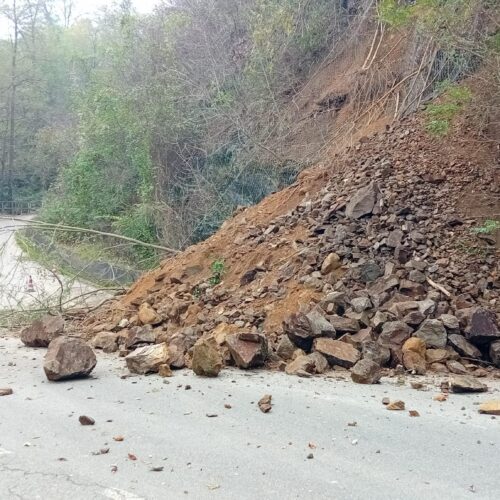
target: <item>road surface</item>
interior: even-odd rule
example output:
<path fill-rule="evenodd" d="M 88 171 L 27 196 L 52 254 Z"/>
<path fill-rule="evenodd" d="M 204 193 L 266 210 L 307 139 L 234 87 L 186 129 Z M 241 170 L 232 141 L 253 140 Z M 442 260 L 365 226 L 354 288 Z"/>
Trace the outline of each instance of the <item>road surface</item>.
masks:
<path fill-rule="evenodd" d="M 61 295 L 61 286 L 54 273 L 33 262 L 26 259 L 21 250 L 17 245 L 14 236 L 15 230 L 22 226 L 23 222 L 19 220 L 13 220 L 4 216 L 0 216 L 0 311 L 21 310 L 40 308 L 58 303 Z M 57 272 L 57 275 L 63 284 L 63 302 L 84 296 L 85 300 L 79 299 L 74 302 L 95 304 L 97 300 L 102 300 L 103 294 L 99 297 L 84 295 L 92 291 L 93 287 L 81 281 L 68 278 Z M 29 217 L 24 217 L 20 220 L 29 221 Z"/>
<path fill-rule="evenodd" d="M 362 386 L 336 378 L 299 379 L 275 372 L 224 370 L 218 379 L 201 379 L 186 371 L 177 372 L 173 378 L 163 380 L 159 376 L 119 378 L 125 372 L 123 360 L 111 355 L 100 355 L 93 379 L 55 383 L 47 382 L 42 371 L 43 350 L 24 348 L 17 339 L 0 337 L 0 387 L 12 387 L 14 394 L 0 398 L 0 499 L 113 499 L 321 499 L 498 499 L 500 488 L 500 418 L 477 414 L 478 402 L 499 397 L 500 382 L 488 381 L 491 393 L 475 395 L 452 395 L 443 404 L 433 400 L 441 379 L 424 392 L 398 385 L 395 379 L 384 379 L 382 385 Z M 410 417 L 407 411 L 388 411 L 380 401 L 385 397 L 405 400 L 407 410 L 418 410 L 420 417 Z M 263 415 L 256 403 L 265 393 L 272 394 L 274 406 L 271 412 Z M 95 418 L 95 426 L 82 426 L 77 419 L 81 414 Z M 108 454 L 93 454 L 109 447 Z M 112 438 L 122 436 L 120 443 Z"/>

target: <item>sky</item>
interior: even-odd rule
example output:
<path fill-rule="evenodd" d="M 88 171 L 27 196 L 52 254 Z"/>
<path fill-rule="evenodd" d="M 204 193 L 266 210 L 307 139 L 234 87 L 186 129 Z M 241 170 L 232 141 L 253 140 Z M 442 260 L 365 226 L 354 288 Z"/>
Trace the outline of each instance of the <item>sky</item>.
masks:
<path fill-rule="evenodd" d="M 73 20 L 83 16 L 90 16 L 102 7 L 111 6 L 120 0 L 74 0 Z M 140 13 L 148 13 L 152 12 L 155 5 L 162 2 L 159 0 L 132 0 L 135 9 Z M 0 20 L 0 38 L 7 37 L 10 31 L 8 22 L 2 17 Z"/>

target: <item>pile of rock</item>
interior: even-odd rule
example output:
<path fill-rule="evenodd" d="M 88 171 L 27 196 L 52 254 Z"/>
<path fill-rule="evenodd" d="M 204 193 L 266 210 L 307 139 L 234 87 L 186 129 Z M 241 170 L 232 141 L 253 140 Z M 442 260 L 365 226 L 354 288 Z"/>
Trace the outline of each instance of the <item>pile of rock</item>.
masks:
<path fill-rule="evenodd" d="M 500 287 L 494 236 L 471 230 L 478 220 L 464 216 L 459 207 L 473 185 L 485 204 L 494 204 L 500 191 L 492 169 L 472 163 L 457 144 L 445 151 L 442 143 L 429 141 L 416 119 L 356 145 L 334 170 L 320 173 L 324 186 L 315 192 L 304 191 L 302 201 L 264 224 L 254 224 L 242 212 L 213 238 L 166 262 L 159 270 L 145 277 L 115 309 L 100 311 L 81 325 L 82 333 L 92 337 L 94 347 L 125 356 L 130 369 L 139 373 L 188 367 L 203 375 L 215 376 L 225 363 L 247 368 L 268 364 L 301 375 L 323 372 L 333 367 L 350 369 L 355 382 L 377 382 L 381 367 L 401 367 L 413 373 L 432 371 L 484 375 L 486 367 L 500 367 L 499 299 Z M 222 257 L 228 270 L 220 284 L 214 285 L 209 278 L 209 256 Z M 301 191 L 301 179 L 287 193 Z"/>

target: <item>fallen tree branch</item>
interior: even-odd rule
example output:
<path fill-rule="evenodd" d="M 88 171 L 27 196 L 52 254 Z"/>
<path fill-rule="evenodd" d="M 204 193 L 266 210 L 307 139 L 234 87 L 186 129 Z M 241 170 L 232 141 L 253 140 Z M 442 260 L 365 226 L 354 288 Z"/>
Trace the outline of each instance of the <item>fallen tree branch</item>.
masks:
<path fill-rule="evenodd" d="M 441 285 L 437 283 L 430 279 L 432 278 L 427 277 L 426 281 L 433 287 L 438 290 L 442 292 L 445 295 L 450 298 L 452 294 Z"/>
<path fill-rule="evenodd" d="M 60 224 L 53 224 L 35 220 L 31 221 L 27 224 L 25 224 L 26 221 L 22 219 L 10 218 L 3 217 L 3 218 L 17 222 L 23 222 L 24 224 L 21 228 L 16 225 L 15 229 L 30 228 L 34 228 L 42 230 L 60 230 L 64 232 L 75 232 L 92 234 L 120 239 L 141 246 L 155 249 L 174 254 L 180 253 L 178 252 L 180 251 L 159 245 L 145 242 L 129 237 L 112 233 L 90 229 L 64 225 Z"/>

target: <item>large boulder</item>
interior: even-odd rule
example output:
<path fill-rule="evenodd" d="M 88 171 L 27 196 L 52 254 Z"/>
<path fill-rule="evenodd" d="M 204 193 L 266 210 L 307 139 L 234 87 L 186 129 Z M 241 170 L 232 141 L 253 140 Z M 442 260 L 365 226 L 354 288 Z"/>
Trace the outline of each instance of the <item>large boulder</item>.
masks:
<path fill-rule="evenodd" d="M 54 339 L 49 345 L 44 361 L 43 367 L 48 380 L 55 381 L 83 377 L 88 376 L 96 366 L 97 361 L 94 351 L 83 340 L 75 338 L 61 336 Z"/>
<path fill-rule="evenodd" d="M 196 375 L 206 377 L 217 377 L 221 370 L 223 365 L 223 360 L 216 341 L 210 338 L 200 338 L 195 344 L 193 348 L 192 369 Z"/>
<path fill-rule="evenodd" d="M 60 316 L 45 315 L 41 318 L 36 320 L 29 326 L 22 330 L 21 335 L 21 340 L 27 347 L 48 347 L 51 341 L 64 333 L 64 319 Z"/>
<path fill-rule="evenodd" d="M 379 212 L 377 204 L 381 194 L 378 186 L 374 181 L 368 185 L 358 190 L 351 198 L 348 204 L 347 204 L 345 212 L 348 218 L 358 219 L 366 215 Z"/>
<path fill-rule="evenodd" d="M 277 348 L 276 352 L 279 357 L 285 361 L 291 359 L 296 348 L 296 346 L 292 343 L 290 339 L 287 335 L 283 335 L 280 340 Z"/>
<path fill-rule="evenodd" d="M 444 326 L 439 320 L 433 319 L 427 319 L 422 323 L 420 327 L 415 334 L 415 337 L 422 339 L 428 347 L 443 348 L 446 346 L 447 340 L 447 334 L 446 330 Z"/>
<path fill-rule="evenodd" d="M 135 350 L 124 358 L 128 368 L 131 372 L 139 374 L 144 374 L 152 372 L 158 372 L 160 366 L 169 363 L 169 349 L 165 343 L 162 343 L 154 345 L 141 347 Z"/>
<path fill-rule="evenodd" d="M 308 355 L 297 356 L 294 360 L 287 364 L 284 371 L 289 375 L 305 376 L 309 374 L 320 374 L 325 372 L 329 366 L 325 357 L 316 351 Z"/>
<path fill-rule="evenodd" d="M 378 383 L 381 377 L 381 373 L 380 366 L 376 363 L 368 358 L 364 358 L 356 363 L 351 370 L 351 378 L 354 382 L 362 384 L 373 384 Z"/>
<path fill-rule="evenodd" d="M 400 348 L 406 340 L 411 336 L 412 330 L 407 324 L 401 321 L 391 321 L 384 324 L 380 335 L 378 340 L 380 344 L 386 347 L 391 348 Z"/>
<path fill-rule="evenodd" d="M 226 343 L 229 349 L 231 356 L 238 367 L 246 369 L 263 365 L 268 355 L 268 343 L 266 337 L 263 335 L 255 333 L 236 333 L 226 337 Z"/>
<path fill-rule="evenodd" d="M 320 337 L 325 336 L 334 338 L 336 334 L 334 327 L 328 321 L 316 308 L 307 314 L 299 313 L 293 314 L 286 319 L 283 324 L 284 330 L 294 345 L 306 351 L 310 351 L 314 339 Z"/>
<path fill-rule="evenodd" d="M 448 343 L 462 356 L 470 358 L 481 359 L 481 351 L 476 347 L 465 339 L 466 338 L 459 334 L 450 334 L 448 337 Z"/>
<path fill-rule="evenodd" d="M 495 315 L 492 311 L 482 309 L 478 309 L 473 312 L 470 323 L 470 326 L 466 335 L 467 339 L 476 345 L 480 346 L 489 344 L 489 343 L 500 339 L 500 331 L 497 325 Z"/>
<path fill-rule="evenodd" d="M 360 352 L 351 345 L 347 343 L 329 338 L 317 338 L 314 342 L 314 350 L 323 355 L 331 366 L 338 365 L 346 368 L 350 368 L 360 360 Z"/>

